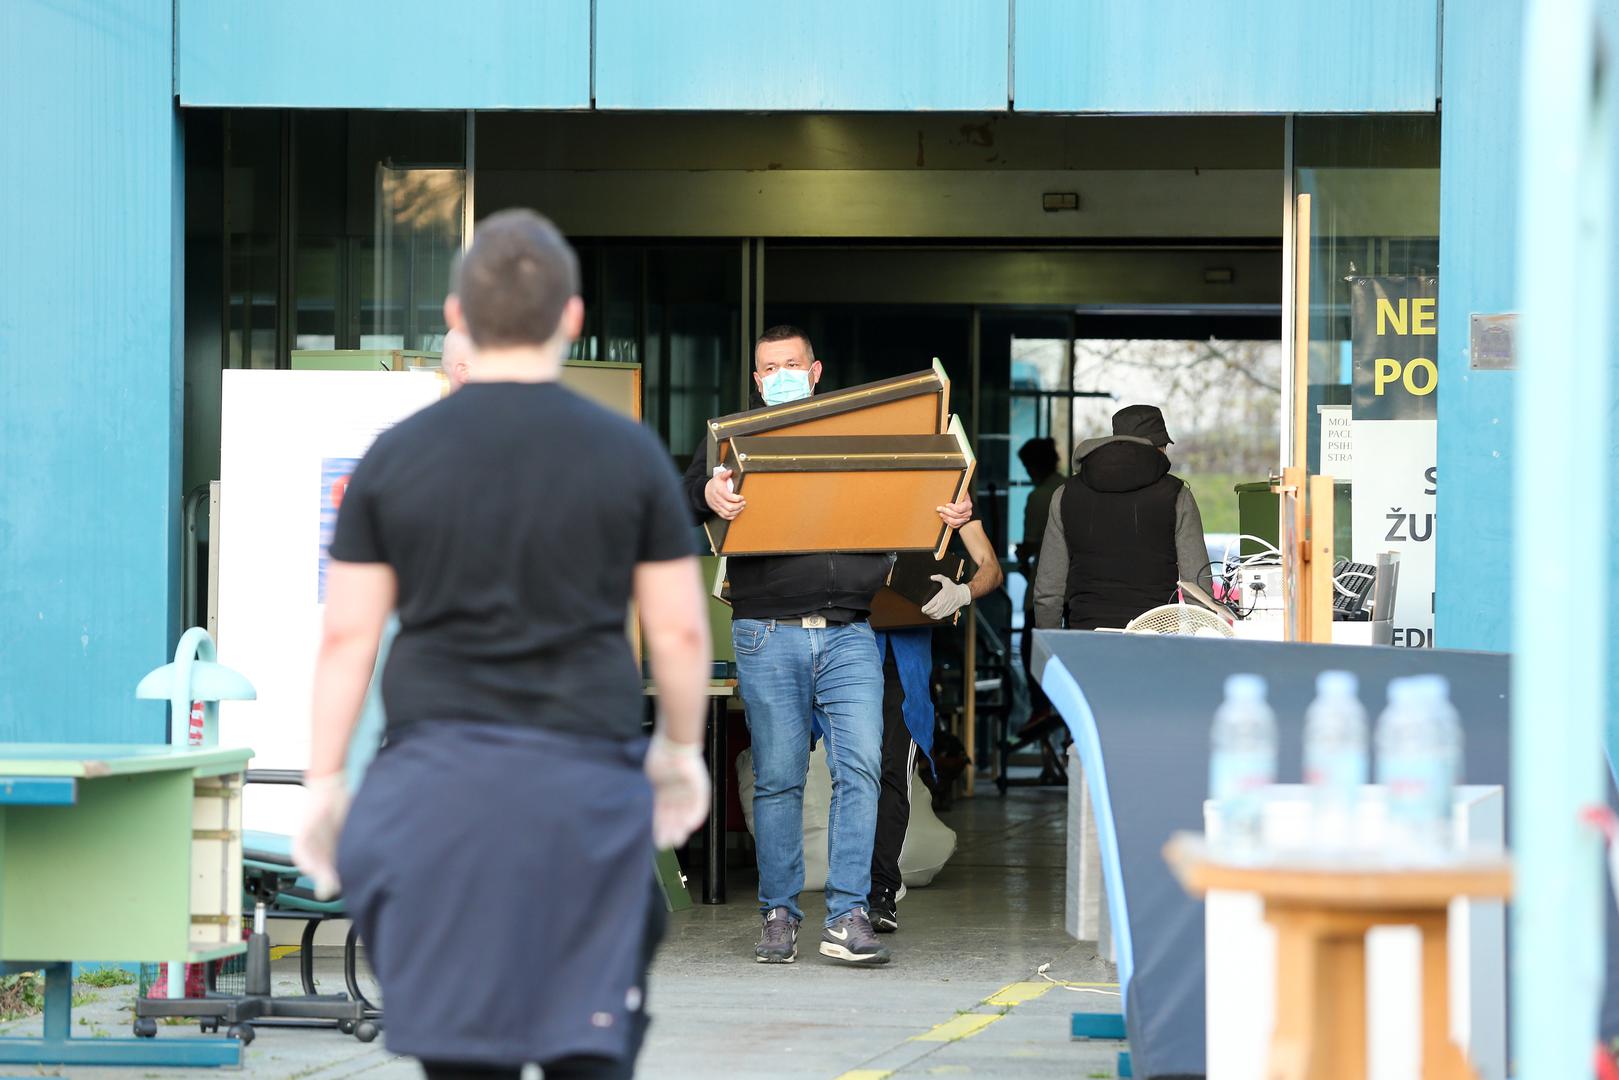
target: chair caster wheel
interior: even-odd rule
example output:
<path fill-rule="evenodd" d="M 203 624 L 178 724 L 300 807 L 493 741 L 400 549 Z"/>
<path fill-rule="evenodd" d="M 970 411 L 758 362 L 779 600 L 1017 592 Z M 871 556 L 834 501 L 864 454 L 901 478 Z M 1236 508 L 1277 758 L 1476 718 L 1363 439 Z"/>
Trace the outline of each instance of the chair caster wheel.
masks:
<path fill-rule="evenodd" d="M 358 1023 L 354 1028 L 353 1033 L 358 1040 L 363 1043 L 373 1042 L 379 1036 L 380 1030 L 377 1024 L 369 1020 L 365 1020 Z"/>
<path fill-rule="evenodd" d="M 216 1019 L 204 1019 L 199 1022 L 200 1031 L 205 1034 L 213 1034 L 218 1032 L 219 1028 L 219 1021 Z"/>
<path fill-rule="evenodd" d="M 351 1020 L 340 1020 L 337 1024 L 338 1031 L 346 1035 L 351 1035 L 355 1033 L 356 1027 L 356 1022 Z"/>
<path fill-rule="evenodd" d="M 228 1036 L 241 1042 L 244 1047 L 254 1042 L 255 1034 L 253 1027 L 245 1022 L 231 1026 L 227 1031 Z"/>
<path fill-rule="evenodd" d="M 148 1017 L 134 1019 L 133 1026 L 133 1032 L 136 1037 L 143 1038 L 155 1038 L 157 1034 L 157 1025 L 155 1019 Z"/>

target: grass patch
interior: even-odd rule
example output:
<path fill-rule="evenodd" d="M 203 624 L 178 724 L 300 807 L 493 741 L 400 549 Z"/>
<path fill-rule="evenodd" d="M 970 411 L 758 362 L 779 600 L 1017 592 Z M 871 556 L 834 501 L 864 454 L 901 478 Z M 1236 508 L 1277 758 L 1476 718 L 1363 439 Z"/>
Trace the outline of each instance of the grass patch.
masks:
<path fill-rule="evenodd" d="M 0 1022 L 15 1020 L 37 1014 L 43 1010 L 44 998 L 44 978 L 40 972 L 25 972 L 18 974 L 0 977 Z"/>
<path fill-rule="evenodd" d="M 1206 533 L 1234 533 L 1240 531 L 1237 498 L 1233 488 L 1236 483 L 1262 479 L 1266 477 L 1219 473 L 1189 474 L 1183 477 L 1191 488 L 1196 499 Z"/>
<path fill-rule="evenodd" d="M 101 967 L 82 974 L 77 981 L 82 985 L 101 989 L 125 986 L 134 984 L 136 980 L 132 973 L 121 968 L 111 967 Z"/>

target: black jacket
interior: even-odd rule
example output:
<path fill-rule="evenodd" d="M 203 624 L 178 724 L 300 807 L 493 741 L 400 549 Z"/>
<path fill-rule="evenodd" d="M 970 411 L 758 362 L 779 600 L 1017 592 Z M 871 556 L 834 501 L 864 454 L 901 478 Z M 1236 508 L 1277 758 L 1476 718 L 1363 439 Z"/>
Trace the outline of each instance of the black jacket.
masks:
<path fill-rule="evenodd" d="M 864 617 L 869 613 L 872 600 L 885 581 L 892 559 L 888 554 L 854 553 L 830 553 L 801 555 L 731 557 L 727 563 L 733 617 L 757 619 L 787 618 L 824 612 L 836 618 Z M 701 524 L 715 516 L 705 500 L 704 489 L 711 475 L 708 470 L 706 447 L 700 446 L 683 478 L 683 488 L 695 519 Z"/>
<path fill-rule="evenodd" d="M 1189 487 L 1169 473 L 1169 460 L 1146 440 L 1125 435 L 1086 441 L 1074 451 L 1074 474 L 1053 496 L 1034 584 L 1036 627 L 1060 627 L 1065 608 L 1070 628 L 1123 627 L 1130 619 L 1172 599 L 1178 579 L 1206 582 L 1207 558 L 1200 514 Z"/>

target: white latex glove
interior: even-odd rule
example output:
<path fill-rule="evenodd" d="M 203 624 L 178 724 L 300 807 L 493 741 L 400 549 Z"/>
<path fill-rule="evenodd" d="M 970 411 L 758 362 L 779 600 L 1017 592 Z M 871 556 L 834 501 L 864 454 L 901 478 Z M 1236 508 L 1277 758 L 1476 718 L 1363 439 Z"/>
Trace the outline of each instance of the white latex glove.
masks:
<path fill-rule="evenodd" d="M 304 784 L 307 794 L 304 818 L 292 842 L 293 861 L 300 871 L 312 878 L 317 897 L 324 901 L 339 895 L 341 887 L 336 867 L 337 848 L 349 804 L 349 798 L 344 778 L 341 771 L 320 777 L 305 779 Z"/>
<path fill-rule="evenodd" d="M 941 590 L 922 607 L 922 613 L 934 620 L 942 620 L 950 617 L 970 603 L 971 595 L 969 587 L 965 584 L 953 582 L 941 575 L 933 575 L 931 579 L 941 585 Z"/>
<path fill-rule="evenodd" d="M 660 850 L 673 848 L 681 844 L 702 825 L 708 814 L 710 798 L 709 776 L 698 745 L 677 743 L 668 739 L 660 732 L 653 736 L 645 760 L 644 770 L 654 789 L 653 828 L 655 846 Z"/>

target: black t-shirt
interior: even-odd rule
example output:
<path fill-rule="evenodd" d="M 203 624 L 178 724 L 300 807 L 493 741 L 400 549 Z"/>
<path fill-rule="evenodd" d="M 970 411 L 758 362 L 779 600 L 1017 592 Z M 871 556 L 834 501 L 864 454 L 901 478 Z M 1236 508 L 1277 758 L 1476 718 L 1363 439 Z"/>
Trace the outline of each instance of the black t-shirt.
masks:
<path fill-rule="evenodd" d="M 635 565 L 694 555 L 688 515 L 668 453 L 647 429 L 585 400 L 556 383 L 473 383 L 382 434 L 356 469 L 345 492 L 330 550 L 331 558 L 352 563 L 388 563 L 397 574 L 399 631 L 383 674 L 382 693 L 390 732 L 424 720 L 518 723 L 589 734 L 629 737 L 641 732 L 641 680 L 626 633 Z"/>

